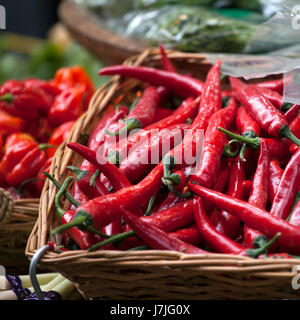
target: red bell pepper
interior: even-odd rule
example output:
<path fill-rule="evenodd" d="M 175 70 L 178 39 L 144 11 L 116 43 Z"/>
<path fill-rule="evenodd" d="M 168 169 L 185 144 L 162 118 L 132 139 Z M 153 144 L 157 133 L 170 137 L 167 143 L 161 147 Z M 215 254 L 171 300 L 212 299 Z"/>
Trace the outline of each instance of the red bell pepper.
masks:
<path fill-rule="evenodd" d="M 0 110 L 0 133 L 6 136 L 12 133 L 19 132 L 23 131 L 24 125 L 24 121 L 22 118 L 16 117 L 13 116 L 6 112 L 2 110 Z"/>

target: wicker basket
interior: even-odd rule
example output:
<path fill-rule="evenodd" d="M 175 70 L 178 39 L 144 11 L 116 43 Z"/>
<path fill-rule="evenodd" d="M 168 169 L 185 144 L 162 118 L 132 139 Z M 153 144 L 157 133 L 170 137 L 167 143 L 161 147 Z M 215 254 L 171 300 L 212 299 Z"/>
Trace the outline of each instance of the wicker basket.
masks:
<path fill-rule="evenodd" d="M 26 243 L 38 216 L 39 204 L 39 199 L 27 199 L 13 200 L 11 194 L 3 189 L 0 188 L 0 265 L 3 265 L 6 269 L 8 273 L 28 272 L 29 262 L 25 254 Z"/>
<path fill-rule="evenodd" d="M 79 289 L 85 298 L 94 299 L 185 299 L 299 299 L 300 291 L 294 290 L 291 285 L 291 280 L 296 275 L 292 271 L 293 266 L 297 265 L 298 261 L 285 259 L 275 260 L 270 259 L 262 260 L 223 254 L 210 254 L 205 256 L 191 255 L 175 252 L 151 250 L 126 252 L 101 250 L 93 252 L 79 250 L 60 253 L 47 252 L 40 261 L 40 267 L 59 272 L 78 285 Z M 90 132 L 104 110 L 112 99 L 117 97 L 120 92 L 129 92 L 136 91 L 139 81 L 124 79 L 116 76 L 97 91 L 91 102 L 88 112 L 79 119 L 74 127 L 69 140 L 73 142 L 78 142 L 82 131 Z M 49 242 L 49 232 L 57 226 L 56 213 L 53 203 L 57 190 L 48 180 L 41 197 L 39 218 L 28 240 L 26 251 L 27 256 L 31 259 L 37 250 Z M 192 70 L 203 79 L 210 66 L 201 54 L 189 54 L 172 51 L 168 55 L 180 70 Z M 65 171 L 65 167 L 70 164 L 79 165 L 82 160 L 64 145 L 58 149 L 51 167 L 51 172 L 61 183 L 69 173 Z M 124 64 L 155 66 L 160 67 L 160 57 L 158 51 L 154 49 L 148 49 L 140 55 L 128 59 Z M 54 239 L 58 244 L 61 239 L 57 235 Z"/>

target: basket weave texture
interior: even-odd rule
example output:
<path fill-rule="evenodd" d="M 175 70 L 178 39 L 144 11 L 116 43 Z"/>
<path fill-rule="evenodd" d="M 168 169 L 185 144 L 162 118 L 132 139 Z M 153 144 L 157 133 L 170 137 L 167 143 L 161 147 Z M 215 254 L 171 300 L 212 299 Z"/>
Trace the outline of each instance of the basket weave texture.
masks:
<path fill-rule="evenodd" d="M 13 200 L 13 199 L 10 193 L 1 188 L 0 189 L 0 264 L 6 267 L 8 272 L 14 271 L 17 272 L 21 272 L 28 271 L 28 265 L 29 267 L 28 259 L 25 254 L 26 243 L 38 216 L 39 203 L 39 199 L 27 199 Z"/>
<path fill-rule="evenodd" d="M 163 299 L 167 300 L 174 299 L 184 300 L 217 299 L 300 299 L 300 291 L 292 288 L 291 281 L 296 274 L 292 268 L 300 262 L 296 259 L 268 259 L 262 260 L 223 254 L 191 255 L 176 252 L 152 250 L 127 252 L 101 250 L 93 252 L 81 250 L 59 253 L 47 252 L 40 261 L 39 267 L 61 273 L 67 278 L 75 283 L 82 294 L 87 299 Z M 70 173 L 65 167 L 69 165 L 80 165 L 82 159 L 66 147 L 67 142 L 81 142 L 81 132 L 90 133 L 110 102 L 122 93 L 128 96 L 135 93 L 141 83 L 135 80 L 122 78 L 115 76 L 97 91 L 92 100 L 88 111 L 81 117 L 77 121 L 68 140 L 57 151 L 51 166 L 50 172 L 61 184 Z M 50 240 L 60 243 L 60 236 L 50 237 L 50 231 L 57 227 L 56 211 L 53 203 L 57 190 L 51 182 L 47 180 L 41 198 L 38 219 L 27 242 L 26 255 L 31 259 L 36 251 Z M 200 54 L 189 54 L 170 50 L 168 54 L 179 71 L 191 71 L 203 80 L 211 64 Z M 132 65 L 140 65 L 161 67 L 159 50 L 150 48 L 146 50 L 140 55 L 129 58 L 123 64 Z M 65 206 L 70 205 L 66 199 Z"/>

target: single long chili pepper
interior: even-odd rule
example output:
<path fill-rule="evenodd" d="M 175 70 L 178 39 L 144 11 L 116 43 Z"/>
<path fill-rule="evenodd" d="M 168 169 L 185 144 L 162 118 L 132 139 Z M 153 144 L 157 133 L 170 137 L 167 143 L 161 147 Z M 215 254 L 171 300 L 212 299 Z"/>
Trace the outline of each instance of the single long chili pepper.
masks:
<path fill-rule="evenodd" d="M 158 107 L 157 109 L 153 123 L 155 123 L 159 121 L 172 115 L 174 111 L 174 110 L 166 108 Z"/>
<path fill-rule="evenodd" d="M 290 130 L 289 125 L 283 114 L 278 110 L 274 106 L 268 99 L 261 95 L 258 90 L 250 86 L 241 86 L 244 87 L 240 89 L 240 80 L 234 78 L 230 78 L 231 85 L 234 89 L 235 95 L 242 104 L 260 125 L 267 133 L 274 137 L 283 137 L 287 138 L 299 146 L 300 146 L 300 141 Z"/>
<path fill-rule="evenodd" d="M 243 195 L 242 199 L 246 201 L 247 201 L 250 195 L 252 187 L 252 182 L 249 180 L 245 180 L 242 184 Z"/>
<path fill-rule="evenodd" d="M 167 71 L 176 73 L 177 71 L 171 60 L 168 57 L 165 51 L 163 46 L 161 44 L 159 48 L 160 49 L 161 59 L 163 67 L 164 70 Z"/>
<path fill-rule="evenodd" d="M 118 131 L 112 132 L 106 129 L 106 133 L 113 136 L 122 136 L 123 133 L 127 134 L 132 130 L 139 128 L 143 128 L 152 123 L 153 123 L 159 99 L 157 89 L 151 86 L 146 88 L 141 97 L 134 108 L 130 111 L 127 118 L 123 121 L 124 123 Z"/>
<path fill-rule="evenodd" d="M 259 125 L 249 113 L 245 107 L 244 106 L 240 106 L 238 109 L 236 117 L 236 126 L 240 134 L 244 134 L 245 132 L 252 131 L 258 136 L 260 135 L 261 129 Z"/>
<path fill-rule="evenodd" d="M 190 178 L 191 179 L 206 187 L 210 187 L 214 184 L 216 177 L 215 173 L 219 170 L 221 158 L 222 157 L 225 143 L 225 135 L 221 133 L 218 129 L 219 125 L 226 128 L 230 126 L 234 119 L 236 113 L 237 107 L 236 99 L 232 97 L 227 107 L 219 110 L 212 115 L 209 122 L 206 132 L 205 132 L 203 149 L 201 155 L 201 164 L 199 168 Z"/>
<path fill-rule="evenodd" d="M 202 94 L 203 87 L 203 82 L 197 79 L 187 76 L 172 72 L 157 69 L 149 67 L 139 66 L 134 66 L 116 65 L 114 66 L 105 67 L 99 71 L 99 75 L 105 76 L 106 75 L 118 75 L 135 78 L 144 82 L 146 82 L 158 87 L 163 86 L 171 90 L 175 93 L 184 98 L 192 97 L 196 97 Z"/>
<path fill-rule="evenodd" d="M 286 120 L 290 123 L 296 118 L 299 113 L 300 109 L 300 105 L 293 105 L 285 114 L 285 116 Z"/>
<path fill-rule="evenodd" d="M 289 223 L 296 226 L 300 226 L 300 203 L 299 198 L 297 202 L 297 203 L 292 212 L 290 216 Z"/>
<path fill-rule="evenodd" d="M 263 253 L 265 253 L 268 249 L 281 235 L 280 233 L 275 235 L 273 239 L 265 245 L 261 247 L 256 249 L 252 249 L 246 248 L 228 237 L 221 233 L 212 226 L 205 212 L 203 202 L 201 198 L 194 198 L 194 214 L 196 223 L 201 234 L 205 241 L 214 251 L 222 253 L 232 254 L 257 258 Z"/>
<path fill-rule="evenodd" d="M 300 238 L 300 227 L 294 226 L 282 219 L 274 216 L 268 212 L 252 205 L 246 202 L 203 187 L 192 183 L 193 182 L 188 182 L 188 186 L 191 191 L 207 200 L 212 202 L 221 209 L 226 210 L 237 217 L 251 228 L 258 230 L 270 238 L 274 237 L 278 233 L 282 233 L 278 241 L 280 246 L 285 252 L 289 252 L 293 254 L 299 254 L 300 252 L 299 244 Z"/>
<path fill-rule="evenodd" d="M 270 101 L 276 108 L 280 110 L 283 103 L 282 99 L 283 99 L 282 95 L 275 91 L 267 88 L 263 88 L 256 85 L 250 85 L 257 89 L 260 93 Z"/>
<path fill-rule="evenodd" d="M 293 204 L 294 199 L 299 187 L 300 181 L 300 148 L 291 158 L 285 168 L 274 198 L 270 212 L 273 215 L 282 219 L 285 219 L 289 214 Z"/>
<path fill-rule="evenodd" d="M 296 137 L 299 138 L 300 136 L 300 114 L 298 114 L 296 118 L 291 122 L 290 126 L 291 130 Z"/>
<path fill-rule="evenodd" d="M 188 130 L 191 125 L 183 124 L 181 125 L 177 125 L 158 131 L 155 130 L 149 138 L 145 139 L 141 139 L 141 141 L 134 145 L 128 156 L 124 159 L 119 159 L 120 162 L 119 169 L 133 184 L 141 180 L 161 159 L 169 150 L 173 148 L 180 143 L 185 134 L 186 130 Z"/>
<path fill-rule="evenodd" d="M 169 233 L 169 235 L 178 239 L 186 243 L 187 243 L 198 246 L 202 244 L 203 243 L 203 239 L 196 225 L 192 225 L 192 226 Z"/>
<path fill-rule="evenodd" d="M 277 190 L 278 187 L 280 183 L 283 173 L 284 170 L 281 168 L 280 163 L 278 160 L 272 160 L 271 159 L 269 168 L 270 172 L 270 177 L 269 186 L 268 197 L 270 201 L 270 203 L 273 203 Z"/>
<path fill-rule="evenodd" d="M 213 224 L 219 232 L 231 238 L 236 238 L 241 231 L 240 220 L 229 212 L 225 210 L 221 210 L 221 211 L 210 215 L 210 219 Z M 229 195 L 236 198 L 241 199 L 243 198 L 243 188 L 242 188 L 245 178 L 245 166 L 243 161 L 238 157 L 236 157 L 229 170 L 229 177 L 227 193 Z"/>
<path fill-rule="evenodd" d="M 257 165 L 257 169 L 252 182 L 252 189 L 248 201 L 248 203 L 262 209 L 266 209 L 267 204 L 268 200 L 268 194 L 270 175 L 270 157 L 268 149 L 266 144 L 263 139 L 261 142 L 260 154 Z M 244 242 L 247 247 L 252 247 L 253 242 L 258 236 L 262 236 L 260 232 L 251 228 L 244 224 Z"/>
<path fill-rule="evenodd" d="M 116 148 L 109 151 L 107 157 L 109 161 L 113 161 L 113 159 L 121 159 L 126 157 L 133 146 L 137 143 L 142 139 L 145 139 L 151 135 L 153 129 L 158 130 L 162 130 L 166 128 L 170 127 L 174 125 L 186 123 L 187 119 L 195 117 L 197 110 L 197 102 L 192 98 L 188 98 L 174 111 L 172 115 L 161 120 L 148 126 L 141 130 L 133 134 L 122 140 L 122 142 L 117 144 Z"/>
<path fill-rule="evenodd" d="M 156 212 L 159 212 L 174 206 L 175 205 L 180 202 L 182 202 L 186 200 L 186 199 L 181 198 L 174 194 L 175 193 L 169 192 L 168 193 L 168 194 L 166 198 L 165 198 L 157 209 Z"/>
<path fill-rule="evenodd" d="M 169 250 L 181 252 L 188 254 L 204 254 L 209 253 L 201 249 L 192 245 L 186 243 L 176 238 L 169 235 L 163 231 L 152 225 L 139 219 L 126 209 L 122 209 L 122 216 L 135 233 L 152 249 L 165 250 Z"/>
<path fill-rule="evenodd" d="M 161 179 L 163 175 L 163 165 L 161 163 L 153 169 L 146 178 L 139 183 L 132 186 L 123 188 L 114 193 L 90 200 L 76 209 L 76 213 L 73 224 L 77 223 L 78 227 L 84 224 L 99 230 L 112 222 L 120 216 L 120 207 L 123 206 L 131 210 L 135 210 L 139 208 L 155 194 L 158 192 L 161 186 Z M 58 227 L 54 232 L 61 232 L 67 229 L 68 225 Z"/>
<path fill-rule="evenodd" d="M 261 88 L 266 88 L 275 91 L 280 94 L 282 95 L 283 94 L 284 82 L 282 77 L 281 79 L 271 80 L 269 80 L 257 83 L 256 86 L 260 87 Z"/>

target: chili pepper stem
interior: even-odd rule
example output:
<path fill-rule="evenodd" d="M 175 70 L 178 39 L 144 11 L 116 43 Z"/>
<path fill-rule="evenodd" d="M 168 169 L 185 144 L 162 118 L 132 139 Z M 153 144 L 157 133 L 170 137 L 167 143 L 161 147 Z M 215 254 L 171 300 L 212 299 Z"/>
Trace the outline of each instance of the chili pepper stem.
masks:
<path fill-rule="evenodd" d="M 135 231 L 130 230 L 130 231 L 124 233 L 118 234 L 113 236 L 108 239 L 101 242 L 99 242 L 89 247 L 88 251 L 93 251 L 100 247 L 102 247 L 108 244 L 112 244 L 123 240 L 129 237 L 137 235 L 133 232 Z"/>
<path fill-rule="evenodd" d="M 62 195 L 65 194 L 66 190 L 69 185 L 73 180 L 73 177 L 67 177 L 62 186 L 59 190 L 55 197 L 55 201 L 54 202 L 59 218 L 61 218 L 65 212 L 65 210 L 63 210 L 60 206 L 60 202 L 59 204 Z"/>
<path fill-rule="evenodd" d="M 13 98 L 14 98 L 12 94 L 8 93 L 6 94 L 5 94 L 1 96 L 0 97 L 0 101 L 3 101 L 7 103 L 11 103 L 13 102 Z"/>
<path fill-rule="evenodd" d="M 246 252 L 249 257 L 256 258 L 260 256 L 262 254 L 267 252 L 268 250 L 275 242 L 281 235 L 281 234 L 279 231 L 271 240 L 266 243 L 265 242 L 258 248 L 254 249 L 250 249 L 246 250 Z"/>
<path fill-rule="evenodd" d="M 81 179 L 88 174 L 88 172 L 80 169 L 74 166 L 68 166 L 65 168 L 71 171 L 76 173 L 76 180 L 77 182 Z"/>
<path fill-rule="evenodd" d="M 54 145 L 53 145 L 45 143 L 46 144 L 39 144 L 39 146 L 38 146 L 41 151 L 46 150 L 44 149 L 55 148 L 58 146 Z"/>
<path fill-rule="evenodd" d="M 288 125 L 286 125 L 282 127 L 279 132 L 279 135 L 286 138 L 290 140 L 298 146 L 300 146 L 300 139 L 297 138 L 290 130 Z"/>
<path fill-rule="evenodd" d="M 150 213 L 153 207 L 157 194 L 154 195 L 154 197 L 153 195 L 149 201 L 149 203 L 146 211 L 144 215 L 145 216 L 149 216 Z"/>
<path fill-rule="evenodd" d="M 51 231 L 51 235 L 55 235 L 57 233 L 61 233 L 71 228 L 76 226 L 83 225 L 86 221 L 87 220 L 86 216 L 83 215 L 78 217 L 72 221 L 66 224 L 60 226 L 56 228 Z"/>
<path fill-rule="evenodd" d="M 112 150 L 108 152 L 107 157 L 108 162 L 109 162 L 118 166 L 121 163 L 122 159 L 122 158 L 119 152 L 114 150 Z"/>
<path fill-rule="evenodd" d="M 247 138 L 243 136 L 235 134 L 221 127 L 218 127 L 218 130 L 222 132 L 232 138 L 240 141 L 246 143 L 246 144 L 251 146 L 252 148 L 257 149 L 260 147 L 260 140 L 258 137 L 254 138 Z"/>
<path fill-rule="evenodd" d="M 114 132 L 108 131 L 110 130 L 105 130 L 106 134 L 107 134 L 110 136 L 119 136 L 128 133 L 133 130 L 136 129 L 141 128 L 141 124 L 136 118 L 132 118 L 124 121 L 125 125 L 118 131 Z"/>
<path fill-rule="evenodd" d="M 94 187 L 95 183 L 95 180 L 99 177 L 100 173 L 100 171 L 101 170 L 97 169 L 91 178 L 90 182 L 90 186 L 93 187 Z"/>
<path fill-rule="evenodd" d="M 189 198 L 193 197 L 193 193 L 189 191 L 185 193 L 178 192 L 174 187 L 172 184 L 168 184 L 167 187 L 168 185 L 168 190 L 172 193 L 176 195 L 177 197 L 182 198 Z"/>
<path fill-rule="evenodd" d="M 240 141 L 239 141 L 235 139 L 234 139 L 230 141 L 229 142 L 229 143 L 224 146 L 223 154 L 227 157 L 233 157 L 237 156 L 238 152 L 239 154 L 239 150 L 238 148 L 234 151 L 232 151 L 231 146 L 232 144 L 236 144 L 236 143 L 240 144 Z"/>

